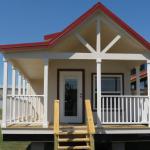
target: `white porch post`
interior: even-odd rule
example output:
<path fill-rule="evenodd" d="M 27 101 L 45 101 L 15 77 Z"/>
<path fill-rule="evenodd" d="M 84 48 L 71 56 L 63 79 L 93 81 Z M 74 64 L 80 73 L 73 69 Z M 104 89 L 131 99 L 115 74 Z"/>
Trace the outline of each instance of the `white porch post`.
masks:
<path fill-rule="evenodd" d="M 13 65 L 12 67 L 12 96 L 16 95 L 15 94 L 16 84 L 16 71 Z"/>
<path fill-rule="evenodd" d="M 15 96 L 16 82 L 16 71 L 13 65 L 12 66 L 12 98 L 11 107 L 12 107 L 10 111 L 12 110 L 13 115 L 12 113 L 13 117 L 14 122 L 16 118 L 16 104 L 14 96 Z"/>
<path fill-rule="evenodd" d="M 25 84 L 25 78 L 23 76 L 23 95 L 25 95 L 25 91 L 26 85 L 25 86 L 26 82 Z"/>
<path fill-rule="evenodd" d="M 98 126 L 101 125 L 101 59 L 97 59 L 97 63 L 96 61 L 97 65 L 97 124 Z"/>
<path fill-rule="evenodd" d="M 26 94 L 29 95 L 29 81 L 27 81 L 26 86 Z"/>
<path fill-rule="evenodd" d="M 100 23 L 100 19 L 98 16 L 96 26 L 96 49 L 99 54 L 101 51 L 101 33 L 100 29 L 101 31 Z"/>
<path fill-rule="evenodd" d="M 147 63 L 147 88 L 148 92 L 147 90 L 148 93 L 149 98 L 150 96 L 150 60 L 148 60 Z"/>
<path fill-rule="evenodd" d="M 43 127 L 47 128 L 48 126 L 48 83 L 49 69 L 49 60 L 47 59 L 45 60 L 44 61 L 44 114 Z"/>
<path fill-rule="evenodd" d="M 140 66 L 136 67 L 136 94 L 139 95 L 140 95 L 140 71 L 139 67 Z"/>
<path fill-rule="evenodd" d="M 19 72 L 18 73 L 18 95 L 21 95 L 21 76 Z"/>
<path fill-rule="evenodd" d="M 8 75 L 8 62 L 4 59 L 6 58 L 3 59 L 4 65 L 4 71 L 3 76 L 4 74 L 3 79 L 3 104 L 2 119 L 2 127 L 5 128 L 6 128 L 7 124 L 7 119 L 6 114 L 7 116 L 6 112 L 7 106 L 7 89 Z"/>
<path fill-rule="evenodd" d="M 19 72 L 18 73 L 18 89 L 17 94 L 20 95 L 21 95 L 21 76 Z M 22 101 L 18 100 L 18 123 L 20 121 L 21 115 L 21 102 Z"/>
<path fill-rule="evenodd" d="M 149 106 L 148 104 L 149 108 L 149 128 L 150 126 L 150 60 L 148 60 L 147 63 L 147 89 L 149 100 Z"/>

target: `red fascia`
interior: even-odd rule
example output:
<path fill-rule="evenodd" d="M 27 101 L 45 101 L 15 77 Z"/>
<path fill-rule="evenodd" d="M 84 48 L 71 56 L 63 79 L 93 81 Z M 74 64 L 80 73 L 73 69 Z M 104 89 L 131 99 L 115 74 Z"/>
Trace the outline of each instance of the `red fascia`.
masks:
<path fill-rule="evenodd" d="M 48 42 L 47 42 L 43 41 L 45 42 L 41 42 L 29 43 L 24 43 L 14 44 L 4 45 L 0 45 L 0 49 L 4 50 L 8 50 L 22 48 L 32 48 L 36 47 L 41 48 L 47 48 L 48 46 Z"/>
<path fill-rule="evenodd" d="M 54 39 L 55 38 L 61 34 L 63 32 L 55 32 L 57 33 L 49 34 L 44 36 L 44 40 Z"/>
<path fill-rule="evenodd" d="M 125 30 L 132 36 L 137 40 L 144 46 L 148 49 L 150 50 L 150 43 L 147 41 L 140 35 L 136 32 L 123 21 L 118 17 L 102 4 L 100 3 L 98 3 L 95 5 L 71 24 L 61 32 L 56 33 L 49 35 L 47 35 L 43 38 L 46 39 L 52 38 L 53 39 L 48 42 L 47 41 L 34 43 L 20 44 L 4 45 L 0 45 L 0 49 L 11 50 L 13 48 L 20 48 L 37 47 L 47 47 L 55 45 L 59 40 L 73 30 L 79 25 L 85 21 L 86 19 L 97 11 L 99 10 L 101 11 L 108 16 L 121 27 Z"/>

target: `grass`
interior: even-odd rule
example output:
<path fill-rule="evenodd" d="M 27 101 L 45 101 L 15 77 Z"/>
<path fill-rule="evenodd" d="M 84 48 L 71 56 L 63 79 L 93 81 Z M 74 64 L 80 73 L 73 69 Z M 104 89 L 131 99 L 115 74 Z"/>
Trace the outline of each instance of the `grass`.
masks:
<path fill-rule="evenodd" d="M 28 142 L 4 142 L 3 139 L 1 132 L 1 127 L 0 129 L 0 150 L 26 150 L 26 149 L 30 143 Z M 2 117 L 2 111 L 0 108 L 0 121 Z"/>

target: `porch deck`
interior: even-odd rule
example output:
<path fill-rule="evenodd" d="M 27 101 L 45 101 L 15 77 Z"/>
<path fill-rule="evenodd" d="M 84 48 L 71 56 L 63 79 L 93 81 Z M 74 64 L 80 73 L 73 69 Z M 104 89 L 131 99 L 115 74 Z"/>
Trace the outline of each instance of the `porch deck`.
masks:
<path fill-rule="evenodd" d="M 112 135 L 121 134 L 150 134 L 150 128 L 146 125 L 137 125 L 131 124 L 133 125 L 103 125 L 100 127 L 99 128 L 96 124 L 95 127 L 95 134 L 108 134 Z M 43 128 L 42 124 L 40 125 L 41 124 L 33 125 L 31 124 L 23 125 L 14 124 L 7 127 L 8 128 L 3 128 L 2 133 L 8 135 L 12 134 L 25 135 L 30 135 L 34 133 L 36 136 L 36 134 L 40 135 L 54 135 L 54 129 L 53 125 L 49 125 L 48 128 Z M 65 131 L 66 128 L 68 132 L 73 132 L 78 130 L 87 131 L 87 126 L 86 128 L 85 124 L 70 124 L 66 125 L 60 125 L 60 131 Z"/>
<path fill-rule="evenodd" d="M 100 127 L 99 128 L 96 124 L 95 127 L 95 129 L 106 129 L 111 128 L 116 129 L 120 128 L 125 129 L 130 129 L 135 128 L 133 129 L 140 128 L 146 128 L 150 129 L 148 126 L 143 124 L 144 125 L 137 125 L 132 124 L 130 125 L 103 125 Z M 46 129 L 44 128 L 43 127 L 41 123 L 41 125 L 37 124 L 38 125 L 28 124 L 24 125 L 24 124 L 21 125 L 15 124 L 8 126 L 7 129 L 21 129 L 25 128 L 30 129 Z M 64 129 L 66 128 L 71 130 L 76 129 L 85 129 L 85 131 L 87 127 L 83 124 L 68 124 L 66 125 L 60 125 L 60 129 Z M 51 130 L 52 131 L 53 131 L 54 127 L 53 125 L 49 125 L 47 129 Z"/>

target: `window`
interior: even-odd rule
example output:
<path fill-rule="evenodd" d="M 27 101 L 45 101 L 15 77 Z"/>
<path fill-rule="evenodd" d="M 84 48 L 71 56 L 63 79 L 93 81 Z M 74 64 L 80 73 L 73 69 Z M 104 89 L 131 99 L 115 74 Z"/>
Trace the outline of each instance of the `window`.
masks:
<path fill-rule="evenodd" d="M 121 91 L 123 91 L 122 87 L 123 79 L 123 75 L 121 74 L 112 74 L 114 75 L 108 74 L 110 75 L 106 74 L 102 74 L 101 83 L 101 88 L 102 92 L 101 90 L 102 95 L 120 95 L 124 92 Z M 97 80 L 96 75 L 95 73 L 92 77 L 92 88 L 93 86 L 92 91 L 93 91 L 92 94 L 93 106 L 93 110 L 96 110 L 97 106 Z"/>

